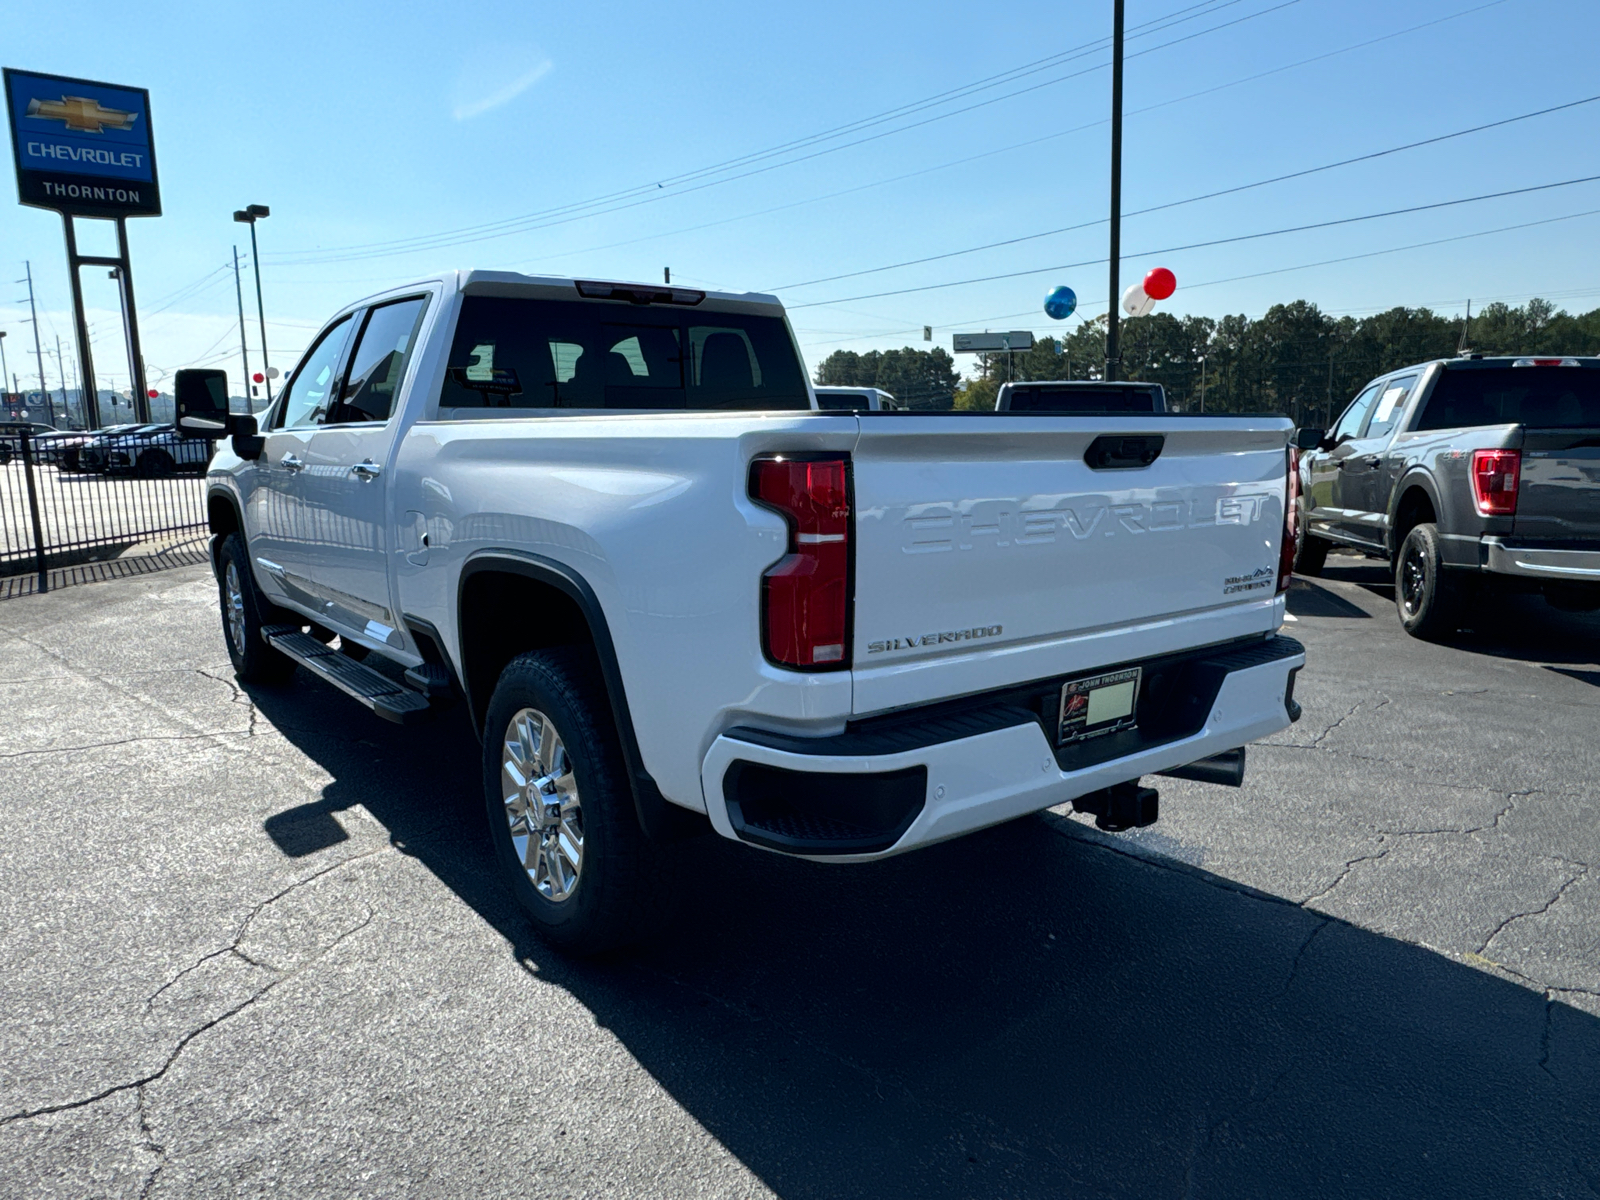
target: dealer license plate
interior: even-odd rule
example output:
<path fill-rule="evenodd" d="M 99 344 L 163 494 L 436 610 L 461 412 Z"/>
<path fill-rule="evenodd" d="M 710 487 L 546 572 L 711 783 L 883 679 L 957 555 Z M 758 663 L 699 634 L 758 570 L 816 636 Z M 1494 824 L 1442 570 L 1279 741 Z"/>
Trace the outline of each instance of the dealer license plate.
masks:
<path fill-rule="evenodd" d="M 1136 667 L 1069 681 L 1062 686 L 1058 734 L 1058 742 L 1063 744 L 1132 727 L 1136 724 L 1135 713 L 1142 668 Z"/>

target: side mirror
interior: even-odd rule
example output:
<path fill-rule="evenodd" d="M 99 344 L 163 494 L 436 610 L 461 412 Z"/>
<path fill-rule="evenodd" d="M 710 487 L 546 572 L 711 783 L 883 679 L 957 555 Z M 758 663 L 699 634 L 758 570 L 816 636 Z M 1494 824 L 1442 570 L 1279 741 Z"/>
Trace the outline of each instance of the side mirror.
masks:
<path fill-rule="evenodd" d="M 1296 429 L 1292 445 L 1303 452 L 1322 448 L 1322 444 L 1325 440 L 1325 430 L 1320 428 L 1304 427 Z"/>
<path fill-rule="evenodd" d="M 177 372 L 175 383 L 175 424 L 181 436 L 214 438 L 230 431 L 227 374 L 221 369 L 186 369 Z"/>

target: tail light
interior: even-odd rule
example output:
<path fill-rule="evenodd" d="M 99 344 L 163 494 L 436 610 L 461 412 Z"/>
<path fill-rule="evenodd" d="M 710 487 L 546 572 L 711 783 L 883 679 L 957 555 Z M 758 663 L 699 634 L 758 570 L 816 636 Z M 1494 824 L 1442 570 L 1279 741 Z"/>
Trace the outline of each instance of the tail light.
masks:
<path fill-rule="evenodd" d="M 782 456 L 753 462 L 749 492 L 753 500 L 784 515 L 789 525 L 788 554 L 763 575 L 763 629 L 766 655 L 776 663 L 799 668 L 840 669 L 846 667 L 851 522 L 848 461 L 845 457 L 791 458 Z"/>
<path fill-rule="evenodd" d="M 1296 447 L 1290 445 L 1287 449 L 1287 480 L 1282 538 L 1276 591 L 1280 594 L 1288 590 L 1296 556 L 1298 528 L 1298 499 L 1300 494 L 1298 466 L 1299 452 Z"/>
<path fill-rule="evenodd" d="M 1520 472 L 1520 450 L 1495 449 L 1491 450 L 1474 450 L 1472 458 L 1472 484 L 1475 503 L 1479 514 L 1485 516 L 1510 516 L 1516 513 Z"/>

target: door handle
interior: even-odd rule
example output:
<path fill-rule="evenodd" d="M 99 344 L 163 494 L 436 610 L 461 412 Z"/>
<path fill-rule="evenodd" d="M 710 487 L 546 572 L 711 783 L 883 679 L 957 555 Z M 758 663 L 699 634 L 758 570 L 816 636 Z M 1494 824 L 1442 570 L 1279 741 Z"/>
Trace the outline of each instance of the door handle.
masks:
<path fill-rule="evenodd" d="M 296 473 L 304 469 L 305 465 L 304 460 L 291 453 L 285 454 L 281 461 L 281 465 L 285 470 Z"/>
<path fill-rule="evenodd" d="M 351 473 L 355 475 L 364 482 L 369 482 L 380 474 L 382 468 L 369 459 L 353 465 L 350 469 Z"/>

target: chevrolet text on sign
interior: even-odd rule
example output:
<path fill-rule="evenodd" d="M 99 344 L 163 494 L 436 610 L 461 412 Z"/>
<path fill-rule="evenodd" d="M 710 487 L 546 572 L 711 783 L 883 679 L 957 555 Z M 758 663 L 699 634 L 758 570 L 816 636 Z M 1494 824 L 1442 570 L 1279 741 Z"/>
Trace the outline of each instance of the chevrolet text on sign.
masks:
<path fill-rule="evenodd" d="M 86 217 L 157 216 L 161 210 L 146 90 L 8 69 L 4 73 L 20 202 Z"/>

